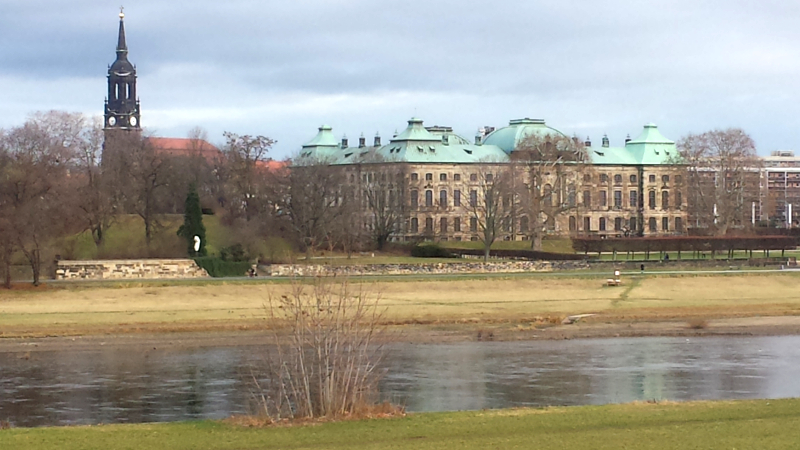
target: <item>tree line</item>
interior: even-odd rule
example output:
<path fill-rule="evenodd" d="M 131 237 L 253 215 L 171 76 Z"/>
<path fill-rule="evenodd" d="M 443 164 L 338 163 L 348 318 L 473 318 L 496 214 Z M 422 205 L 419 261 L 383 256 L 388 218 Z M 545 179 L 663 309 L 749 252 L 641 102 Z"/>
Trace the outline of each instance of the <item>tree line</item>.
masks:
<path fill-rule="evenodd" d="M 251 244 L 274 236 L 309 254 L 320 249 L 354 251 L 371 248 L 383 249 L 393 235 L 415 236 L 421 240 L 437 240 L 439 231 L 457 224 L 412 224 L 414 199 L 409 184 L 410 165 L 366 153 L 354 165 L 332 166 L 327 161 L 297 158 L 291 164 L 271 161 L 272 138 L 226 132 L 220 148 L 208 146 L 206 133 L 198 127 L 188 134 L 189 147 L 174 153 L 158 147 L 147 134 L 122 130 L 104 131 L 102 121 L 81 114 L 53 111 L 32 114 L 22 125 L 0 130 L 0 268 L 5 286 L 10 286 L 12 265 L 23 262 L 30 267 L 35 283 L 56 255 L 65 251 L 63 239 L 84 232 L 90 234 L 100 256 L 116 257 L 103 251 L 108 231 L 125 215 L 139 216 L 146 245 L 123 256 L 172 257 L 186 254 L 186 246 L 177 241 L 175 248 L 153 245 L 154 236 L 163 231 L 165 215 L 182 214 L 190 185 L 195 188 L 204 212 L 215 213 L 251 256 L 260 256 Z M 578 190 L 582 177 L 595 171 L 582 142 L 562 136 L 530 136 L 517 147 L 510 162 L 487 161 L 470 168 L 472 189 L 460 201 L 468 223 L 460 224 L 481 240 L 488 251 L 494 241 L 508 235 L 525 235 L 534 250 L 540 250 L 542 239 L 553 229 L 556 218 L 579 207 Z M 753 187 L 757 188 L 760 163 L 753 141 L 742 130 L 732 129 L 687 136 L 678 143 L 680 154 L 673 162 L 687 171 L 690 213 L 695 226 L 719 235 L 744 223 Z"/>

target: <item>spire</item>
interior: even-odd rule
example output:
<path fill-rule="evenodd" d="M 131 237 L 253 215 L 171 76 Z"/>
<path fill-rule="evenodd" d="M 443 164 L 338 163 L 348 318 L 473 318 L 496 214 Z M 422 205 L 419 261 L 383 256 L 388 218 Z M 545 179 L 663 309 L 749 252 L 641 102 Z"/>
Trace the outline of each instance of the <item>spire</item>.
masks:
<path fill-rule="evenodd" d="M 117 50 L 118 57 L 123 57 L 128 52 L 127 48 L 125 35 L 124 22 L 124 7 L 120 7 L 120 11 L 119 15 L 120 19 L 119 29 L 118 42 L 116 52 Z"/>

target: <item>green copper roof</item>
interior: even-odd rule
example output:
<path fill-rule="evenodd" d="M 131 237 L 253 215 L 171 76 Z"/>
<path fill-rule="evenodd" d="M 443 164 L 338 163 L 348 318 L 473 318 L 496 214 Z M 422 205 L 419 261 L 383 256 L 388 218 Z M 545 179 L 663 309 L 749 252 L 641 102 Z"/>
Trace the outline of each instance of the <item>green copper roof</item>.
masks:
<path fill-rule="evenodd" d="M 303 145 L 304 149 L 315 147 L 338 147 L 340 144 L 335 137 L 332 132 L 332 128 L 328 125 L 322 125 L 318 130 L 318 134 L 310 141 Z"/>
<path fill-rule="evenodd" d="M 502 162 L 510 160 L 509 154 L 522 139 L 535 133 L 543 136 L 563 133 L 545 125 L 544 121 L 529 119 L 512 120 L 508 126 L 489 134 L 482 145 L 476 145 L 456 134 L 448 127 L 432 127 L 426 130 L 421 119 L 412 118 L 403 132 L 392 138 L 388 144 L 380 147 L 355 147 L 341 148 L 341 144 L 334 136 L 330 126 L 323 125 L 315 138 L 304 145 L 298 161 L 317 161 L 329 164 L 351 164 L 384 161 L 393 161 L 415 163 L 464 164 L 484 162 Z M 678 156 L 675 143 L 665 138 L 654 124 L 647 124 L 637 138 L 626 143 L 624 147 L 587 147 L 586 151 L 594 164 L 603 165 L 651 165 L 674 164 Z"/>
<path fill-rule="evenodd" d="M 477 145 L 471 144 L 465 139 L 448 131 L 444 131 L 447 127 L 434 127 L 435 134 L 423 127 L 423 120 L 413 118 L 407 122 L 409 127 L 375 152 L 385 160 L 395 160 L 416 163 L 473 163 L 487 161 L 508 161 L 508 156 L 499 148 L 492 145 Z"/>
<path fill-rule="evenodd" d="M 668 139 L 661 134 L 656 125 L 652 123 L 647 123 L 644 127 L 643 131 L 637 138 L 632 140 L 627 143 L 628 145 L 633 144 L 670 144 L 675 145 L 674 141 Z"/>
<path fill-rule="evenodd" d="M 498 129 L 488 135 L 483 141 L 485 145 L 494 145 L 502 149 L 504 152 L 509 153 L 513 151 L 525 137 L 532 135 L 544 136 L 549 135 L 565 135 L 559 131 L 546 125 L 544 120 L 524 118 L 509 121 L 509 126 Z"/>
<path fill-rule="evenodd" d="M 639 164 L 635 157 L 624 147 L 591 147 L 585 149 L 594 164 L 603 165 L 637 165 Z"/>
<path fill-rule="evenodd" d="M 411 118 L 408 122 L 408 127 L 403 132 L 392 138 L 390 142 L 415 141 L 424 142 L 441 141 L 441 139 L 431 133 L 423 127 L 423 120 L 416 118 Z"/>
<path fill-rule="evenodd" d="M 674 141 L 669 140 L 662 135 L 655 124 L 650 123 L 644 126 L 644 130 L 637 138 L 630 141 L 626 144 L 626 148 L 641 165 L 651 165 L 670 164 L 677 160 L 678 156 L 677 148 Z"/>
<path fill-rule="evenodd" d="M 605 165 L 654 165 L 673 164 L 677 159 L 678 153 L 675 143 L 662 135 L 655 124 L 650 123 L 644 126 L 643 132 L 636 138 L 626 143 L 624 148 L 614 147 L 591 147 L 586 149 L 594 164 Z"/>

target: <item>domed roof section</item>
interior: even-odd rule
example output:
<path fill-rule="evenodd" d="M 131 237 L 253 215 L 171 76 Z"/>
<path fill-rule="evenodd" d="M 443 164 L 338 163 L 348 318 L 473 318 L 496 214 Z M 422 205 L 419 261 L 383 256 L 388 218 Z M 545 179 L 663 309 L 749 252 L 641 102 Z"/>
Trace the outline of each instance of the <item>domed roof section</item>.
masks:
<path fill-rule="evenodd" d="M 114 74 L 120 76 L 127 76 L 133 73 L 135 73 L 135 69 L 132 63 L 131 63 L 126 59 L 118 59 L 109 67 L 109 74 Z"/>
<path fill-rule="evenodd" d="M 500 148 L 507 153 L 514 151 L 521 141 L 527 137 L 533 135 L 539 136 L 558 135 L 566 137 L 566 135 L 560 131 L 546 125 L 544 120 L 540 119 L 523 118 L 509 121 L 509 126 L 498 129 L 489 134 L 483 141 L 484 145 L 494 145 Z"/>
<path fill-rule="evenodd" d="M 303 148 L 318 147 L 338 147 L 339 144 L 336 138 L 332 132 L 332 127 L 328 125 L 323 125 L 318 128 L 318 134 L 310 141 L 304 144 L 303 143 Z"/>

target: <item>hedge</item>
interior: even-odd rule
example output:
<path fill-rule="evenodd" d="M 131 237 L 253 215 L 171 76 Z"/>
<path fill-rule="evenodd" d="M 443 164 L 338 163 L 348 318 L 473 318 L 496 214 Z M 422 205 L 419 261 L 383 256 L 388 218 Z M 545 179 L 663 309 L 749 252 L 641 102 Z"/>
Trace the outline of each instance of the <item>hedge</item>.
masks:
<path fill-rule="evenodd" d="M 454 257 L 452 253 L 446 249 L 436 244 L 422 244 L 413 246 L 410 253 L 412 257 L 431 258 L 449 258 Z"/>
<path fill-rule="evenodd" d="M 715 252 L 726 252 L 730 255 L 737 250 L 751 251 L 756 250 L 768 251 L 793 249 L 797 246 L 795 238 L 788 236 L 722 236 L 718 237 L 698 236 L 666 236 L 668 237 L 620 238 L 612 237 L 608 238 L 586 237 L 578 237 L 572 238 L 573 249 L 579 252 L 589 253 L 612 252 L 643 252 L 648 253 L 652 251 L 665 252 L 679 252 L 683 251 L 700 252 L 708 251 Z"/>
<path fill-rule="evenodd" d="M 246 276 L 248 271 L 253 265 L 248 261 L 225 261 L 218 257 L 200 257 L 194 259 L 197 265 L 206 270 L 211 277 L 237 277 Z"/>

